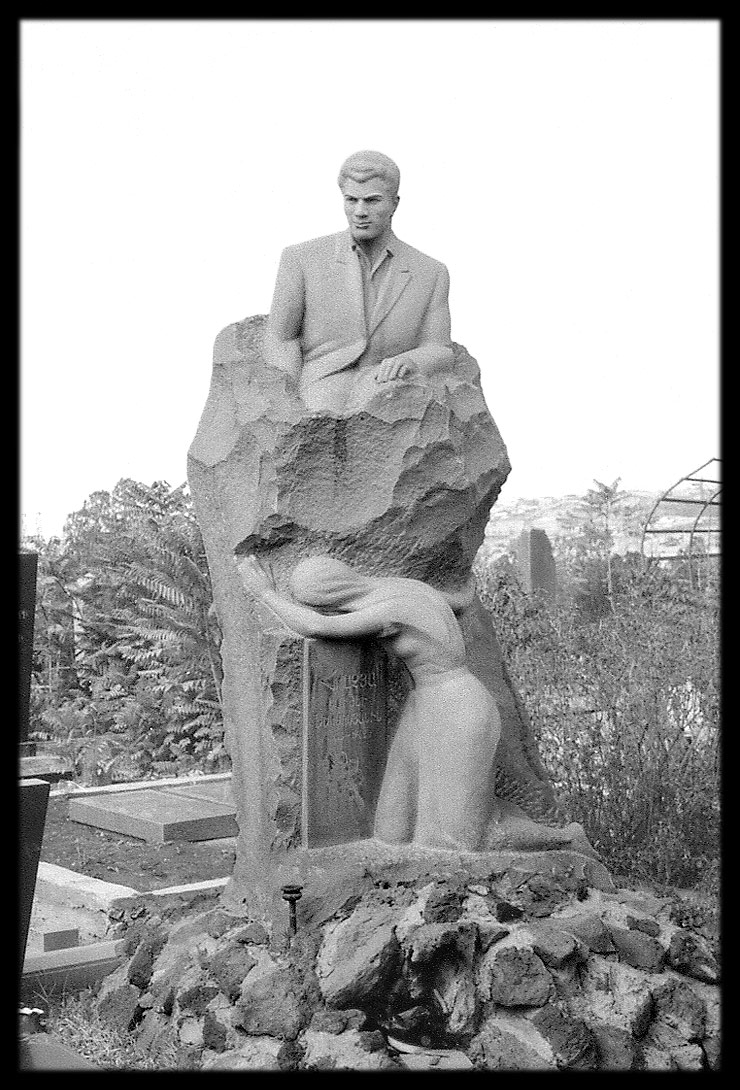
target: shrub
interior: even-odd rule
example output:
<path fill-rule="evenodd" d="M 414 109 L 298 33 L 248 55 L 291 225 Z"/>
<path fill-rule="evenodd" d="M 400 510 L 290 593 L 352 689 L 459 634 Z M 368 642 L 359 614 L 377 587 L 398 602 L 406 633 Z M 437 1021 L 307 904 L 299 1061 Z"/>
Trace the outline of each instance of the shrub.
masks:
<path fill-rule="evenodd" d="M 523 591 L 510 571 L 493 565 L 477 571 L 481 596 L 492 615 L 513 679 L 528 710 L 543 759 L 561 803 L 572 819 L 580 822 L 609 867 L 619 875 L 687 887 L 717 879 L 719 852 L 719 696 L 718 601 L 713 589 L 698 593 L 658 566 L 633 557 L 614 564 L 613 609 L 587 622 L 582 600 L 572 599 L 553 605 Z"/>

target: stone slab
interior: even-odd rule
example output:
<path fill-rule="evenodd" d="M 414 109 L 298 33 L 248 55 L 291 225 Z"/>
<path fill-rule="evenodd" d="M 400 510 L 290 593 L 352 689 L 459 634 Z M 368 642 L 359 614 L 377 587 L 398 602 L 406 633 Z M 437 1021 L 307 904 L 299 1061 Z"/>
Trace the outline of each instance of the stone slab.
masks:
<path fill-rule="evenodd" d="M 214 802 L 228 807 L 234 811 L 234 806 L 231 779 L 221 781 L 200 783 L 196 781 L 190 784 L 168 786 L 160 789 L 172 795 Z"/>
<path fill-rule="evenodd" d="M 124 940 L 114 940 L 51 952 L 25 955 L 21 985 L 22 997 L 55 992 L 79 990 L 97 984 L 124 961 Z"/>
<path fill-rule="evenodd" d="M 118 900 L 138 895 L 139 891 L 131 887 L 108 882 L 81 874 L 64 867 L 41 861 L 38 868 L 36 891 L 36 900 L 46 904 L 55 904 L 73 907 L 83 906 L 87 908 L 108 912 Z"/>
<path fill-rule="evenodd" d="M 304 848 L 315 848 L 363 839 L 372 835 L 375 809 L 384 770 L 387 750 L 387 661 L 383 652 L 370 642 L 319 640 L 305 640 L 304 645 L 303 680 L 304 687 L 302 827 Z"/>
<path fill-rule="evenodd" d="M 146 897 L 164 897 L 174 895 L 187 895 L 223 889 L 228 883 L 231 880 L 227 877 L 216 879 L 208 880 L 153 890 L 146 893 Z"/>
<path fill-rule="evenodd" d="M 238 835 L 235 807 L 203 798 L 182 794 L 180 790 L 151 788 L 133 793 L 124 792 L 89 798 L 70 798 L 68 814 L 71 820 L 147 841 L 158 843 L 175 840 L 207 840 Z"/>

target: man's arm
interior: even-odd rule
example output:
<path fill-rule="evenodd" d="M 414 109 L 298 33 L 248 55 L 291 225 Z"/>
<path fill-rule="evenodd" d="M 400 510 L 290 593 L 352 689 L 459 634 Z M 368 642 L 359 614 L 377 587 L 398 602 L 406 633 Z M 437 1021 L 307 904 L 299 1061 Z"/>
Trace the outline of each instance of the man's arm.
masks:
<path fill-rule="evenodd" d="M 303 364 L 299 338 L 303 319 L 305 291 L 302 269 L 292 249 L 288 248 L 282 253 L 270 312 L 265 332 L 264 349 L 266 362 L 271 365 L 287 372 L 297 381 Z"/>
<path fill-rule="evenodd" d="M 419 345 L 413 349 L 382 361 L 376 378 L 381 382 L 403 377 L 409 374 L 418 373 L 428 376 L 451 369 L 455 357 L 451 344 L 451 322 L 449 308 L 449 274 L 445 266 L 441 266 L 424 319 Z"/>

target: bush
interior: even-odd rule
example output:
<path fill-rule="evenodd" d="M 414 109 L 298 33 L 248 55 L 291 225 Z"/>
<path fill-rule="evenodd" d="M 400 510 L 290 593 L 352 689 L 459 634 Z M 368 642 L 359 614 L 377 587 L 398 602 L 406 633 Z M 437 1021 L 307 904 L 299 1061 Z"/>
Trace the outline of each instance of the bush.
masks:
<path fill-rule="evenodd" d="M 494 565 L 477 572 L 482 600 L 492 614 L 513 679 L 530 714 L 540 752 L 564 810 L 582 826 L 612 872 L 636 880 L 646 879 L 687 888 L 717 881 L 719 853 L 719 691 L 718 602 L 715 588 L 692 592 L 684 580 L 638 557 L 614 558 L 613 612 L 591 611 L 574 595 L 555 605 L 523 592 L 510 569 Z"/>

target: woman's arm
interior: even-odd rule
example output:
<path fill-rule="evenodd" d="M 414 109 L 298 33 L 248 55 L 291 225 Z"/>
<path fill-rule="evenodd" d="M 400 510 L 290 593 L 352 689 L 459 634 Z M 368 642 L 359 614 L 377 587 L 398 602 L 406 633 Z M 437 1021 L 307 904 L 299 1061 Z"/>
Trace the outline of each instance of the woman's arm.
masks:
<path fill-rule="evenodd" d="M 253 555 L 237 558 L 237 567 L 245 587 L 251 595 L 261 601 L 282 621 L 300 635 L 309 638 L 347 638 L 377 635 L 388 626 L 391 619 L 387 602 L 359 609 L 351 613 L 326 615 L 289 599 L 278 592 L 269 577 Z"/>
<path fill-rule="evenodd" d="M 475 577 L 471 574 L 464 588 L 460 590 L 452 592 L 445 591 L 440 589 L 439 592 L 445 599 L 455 614 L 463 612 L 473 601 L 475 597 L 476 584 Z"/>

